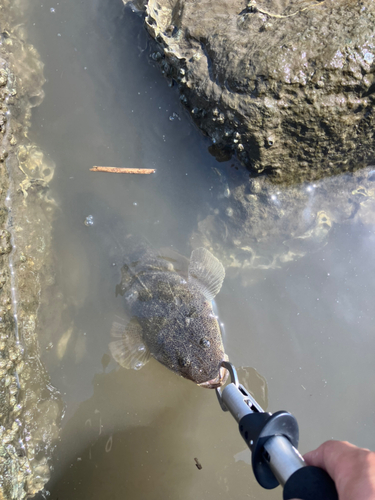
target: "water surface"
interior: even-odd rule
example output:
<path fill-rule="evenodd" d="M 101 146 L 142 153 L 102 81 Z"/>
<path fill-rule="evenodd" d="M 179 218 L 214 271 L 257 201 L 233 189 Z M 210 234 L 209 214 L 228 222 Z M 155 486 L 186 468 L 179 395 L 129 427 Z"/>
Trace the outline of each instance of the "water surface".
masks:
<path fill-rule="evenodd" d="M 52 479 L 47 486 L 52 498 L 92 499 L 113 498 L 153 499 L 282 498 L 280 489 L 271 492 L 260 489 L 253 477 L 247 452 L 232 418 L 220 410 L 214 393 L 177 377 L 153 360 L 139 372 L 118 369 L 108 356 L 109 331 L 115 314 L 122 314 L 121 298 L 114 295 L 119 273 L 107 259 L 105 245 L 90 243 L 84 221 L 90 208 L 109 211 L 124 220 L 129 230 L 146 236 L 154 247 L 171 246 L 189 257 L 191 234 L 213 208 L 220 208 L 224 184 L 214 169 L 229 177 L 233 162 L 219 165 L 206 149 L 211 145 L 192 124 L 176 93 L 152 62 L 150 41 L 139 17 L 119 1 L 71 0 L 62 1 L 43 0 L 31 7 L 27 31 L 45 63 L 45 100 L 34 112 L 31 136 L 56 163 L 55 177 L 51 186 L 60 208 L 54 231 L 58 290 L 62 293 L 54 311 L 47 312 L 48 324 L 41 345 L 53 383 L 63 394 L 68 407 L 61 440 L 56 454 Z M 225 325 L 225 347 L 233 364 L 249 367 L 246 383 L 259 402 L 271 411 L 285 409 L 295 414 L 301 427 L 300 451 L 305 452 L 329 438 L 344 439 L 375 449 L 373 426 L 375 389 L 368 381 L 375 379 L 373 297 L 375 292 L 373 251 L 375 243 L 374 224 L 356 221 L 334 225 L 326 243 L 277 269 L 258 271 L 255 282 L 245 287 L 240 277 L 226 279 L 217 300 L 221 320 Z M 122 176 L 89 172 L 91 165 L 157 168 L 153 176 Z M 193 458 L 198 458 L 203 467 L 198 471 Z"/>

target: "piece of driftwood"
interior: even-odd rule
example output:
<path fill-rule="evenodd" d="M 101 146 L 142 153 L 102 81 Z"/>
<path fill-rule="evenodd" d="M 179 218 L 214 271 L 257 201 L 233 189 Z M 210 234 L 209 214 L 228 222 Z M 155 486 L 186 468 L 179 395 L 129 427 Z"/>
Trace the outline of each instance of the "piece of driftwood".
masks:
<path fill-rule="evenodd" d="M 105 166 L 93 166 L 90 170 L 90 171 L 99 172 L 122 173 L 131 174 L 150 174 L 155 172 L 155 169 L 137 168 L 121 168 Z"/>

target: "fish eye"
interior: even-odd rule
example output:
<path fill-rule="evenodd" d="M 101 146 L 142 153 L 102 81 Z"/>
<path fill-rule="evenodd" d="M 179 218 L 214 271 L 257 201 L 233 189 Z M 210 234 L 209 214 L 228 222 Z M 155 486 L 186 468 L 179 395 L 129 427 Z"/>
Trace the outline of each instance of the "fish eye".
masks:
<path fill-rule="evenodd" d="M 200 345 L 205 348 L 211 347 L 210 346 L 210 341 L 208 339 L 204 338 L 203 338 L 201 339 L 200 340 Z"/>
<path fill-rule="evenodd" d="M 179 366 L 184 367 L 188 367 L 190 364 L 190 360 L 186 358 L 180 357 L 179 356 L 178 361 Z"/>

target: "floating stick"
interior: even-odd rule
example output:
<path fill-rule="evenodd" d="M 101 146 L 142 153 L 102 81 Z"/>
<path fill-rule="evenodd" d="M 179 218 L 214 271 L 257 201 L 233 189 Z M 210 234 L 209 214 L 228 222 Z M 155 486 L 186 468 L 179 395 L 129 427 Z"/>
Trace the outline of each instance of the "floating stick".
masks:
<path fill-rule="evenodd" d="M 90 170 L 90 171 L 99 172 L 122 173 L 131 174 L 150 174 L 155 172 L 155 169 L 135 168 L 121 168 L 105 166 L 93 166 Z"/>

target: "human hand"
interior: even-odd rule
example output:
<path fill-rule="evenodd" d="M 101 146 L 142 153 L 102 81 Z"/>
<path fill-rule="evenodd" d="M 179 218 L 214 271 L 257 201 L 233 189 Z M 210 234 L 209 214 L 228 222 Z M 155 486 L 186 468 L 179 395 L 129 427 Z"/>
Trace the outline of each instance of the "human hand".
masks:
<path fill-rule="evenodd" d="M 315 450 L 303 455 L 307 465 L 317 466 L 327 471 L 334 481 L 338 492 L 339 500 L 375 500 L 375 453 L 367 449 L 359 448 L 347 442 L 337 441 L 332 440 L 324 443 Z"/>

